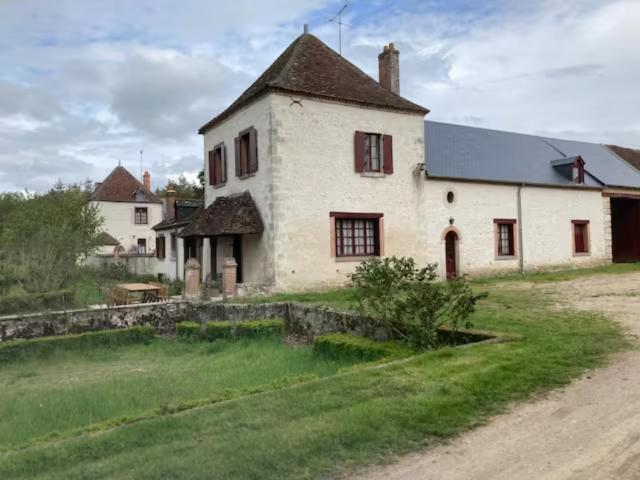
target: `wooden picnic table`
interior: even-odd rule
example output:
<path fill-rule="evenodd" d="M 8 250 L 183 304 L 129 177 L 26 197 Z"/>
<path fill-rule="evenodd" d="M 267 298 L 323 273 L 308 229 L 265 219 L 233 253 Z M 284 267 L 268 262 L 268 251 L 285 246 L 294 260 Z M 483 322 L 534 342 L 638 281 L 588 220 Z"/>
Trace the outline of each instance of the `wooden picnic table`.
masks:
<path fill-rule="evenodd" d="M 134 303 L 145 303 L 156 302 L 167 295 L 163 291 L 166 287 L 160 284 L 144 283 L 125 283 L 121 284 L 117 284 L 112 291 L 110 303 L 116 305 L 124 305 Z"/>

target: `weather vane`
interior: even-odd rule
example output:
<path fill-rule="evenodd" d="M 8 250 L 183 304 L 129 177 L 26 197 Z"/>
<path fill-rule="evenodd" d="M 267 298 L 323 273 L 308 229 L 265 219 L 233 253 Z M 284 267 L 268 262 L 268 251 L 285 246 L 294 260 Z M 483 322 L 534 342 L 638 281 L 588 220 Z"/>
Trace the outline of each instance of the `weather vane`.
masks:
<path fill-rule="evenodd" d="M 346 24 L 342 20 L 342 15 L 345 10 L 348 6 L 346 1 L 339 11 L 332 17 L 327 20 L 327 22 L 336 23 L 338 24 L 339 36 L 339 54 L 342 55 L 342 26 Z"/>

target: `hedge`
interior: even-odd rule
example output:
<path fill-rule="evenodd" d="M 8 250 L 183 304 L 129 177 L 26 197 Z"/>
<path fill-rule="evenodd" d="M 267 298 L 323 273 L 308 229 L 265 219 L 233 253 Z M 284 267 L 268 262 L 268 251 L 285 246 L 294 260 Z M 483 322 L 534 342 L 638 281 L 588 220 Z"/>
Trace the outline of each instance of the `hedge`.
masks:
<path fill-rule="evenodd" d="M 313 349 L 314 354 L 329 358 L 344 360 L 371 361 L 386 358 L 399 358 L 412 355 L 413 351 L 408 347 L 399 343 L 390 341 L 386 342 L 377 341 L 364 337 L 339 333 L 335 333 L 317 337 L 314 342 Z"/>
<path fill-rule="evenodd" d="M 190 340 L 192 341 L 198 339 L 200 336 L 200 324 L 192 321 L 184 321 L 176 324 L 176 335 L 178 339 L 183 340 Z"/>
<path fill-rule="evenodd" d="M 215 321 L 207 322 L 203 336 L 200 331 L 200 325 L 196 322 L 187 321 L 177 324 L 177 337 L 182 340 L 192 340 L 196 338 L 202 338 L 211 341 L 243 337 L 248 337 L 252 338 L 279 335 L 282 331 L 284 323 L 283 320 L 257 320 L 253 321 L 240 322 L 235 325 L 231 322 L 225 321 Z"/>
<path fill-rule="evenodd" d="M 74 306 L 74 295 L 73 290 L 65 289 L 50 292 L 31 294 L 13 294 L 0 297 L 0 315 L 10 314 L 42 310 L 50 310 L 63 309 L 69 307 Z"/>
<path fill-rule="evenodd" d="M 207 323 L 205 327 L 205 339 L 212 341 L 219 339 L 229 339 L 234 337 L 233 327 L 230 322 L 220 321 L 213 321 Z"/>
<path fill-rule="evenodd" d="M 142 343 L 149 344 L 155 336 L 155 330 L 149 326 L 135 326 L 124 329 L 108 330 L 78 334 L 36 338 L 27 340 L 23 339 L 7 341 L 0 343 L 0 362 L 5 362 L 32 357 L 45 357 L 59 350 L 88 350 L 101 347 L 113 347 L 131 344 Z"/>
<path fill-rule="evenodd" d="M 282 332 L 284 324 L 283 320 L 260 320 L 243 322 L 236 324 L 236 335 L 240 337 L 259 337 L 280 335 Z"/>

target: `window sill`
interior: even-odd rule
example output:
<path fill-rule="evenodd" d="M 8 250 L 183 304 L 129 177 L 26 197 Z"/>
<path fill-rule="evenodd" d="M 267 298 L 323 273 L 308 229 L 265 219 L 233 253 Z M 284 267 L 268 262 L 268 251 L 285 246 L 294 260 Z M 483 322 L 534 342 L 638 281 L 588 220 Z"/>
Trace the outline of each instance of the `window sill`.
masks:
<path fill-rule="evenodd" d="M 244 180 L 255 176 L 256 173 L 255 172 L 253 173 L 249 173 L 238 176 L 238 177 L 240 180 Z"/>
<path fill-rule="evenodd" d="M 573 257 L 586 257 L 591 256 L 591 253 L 589 252 L 584 252 L 580 253 L 575 253 L 574 252 Z"/>
<path fill-rule="evenodd" d="M 377 258 L 380 256 L 376 255 L 367 255 L 363 256 L 345 256 L 335 257 L 335 261 L 338 262 L 362 262 L 372 258 Z"/>
<path fill-rule="evenodd" d="M 366 172 L 361 172 L 360 175 L 361 177 L 376 178 L 383 178 L 387 175 L 383 172 L 377 172 L 373 171 L 369 172 L 364 171 Z"/>
<path fill-rule="evenodd" d="M 504 256 L 496 256 L 495 259 L 496 261 L 500 261 L 517 260 L 518 258 L 517 256 L 513 255 L 506 255 Z"/>
<path fill-rule="evenodd" d="M 216 189 L 224 187 L 226 184 L 226 182 L 222 183 L 220 183 L 218 184 L 212 185 L 213 188 Z"/>

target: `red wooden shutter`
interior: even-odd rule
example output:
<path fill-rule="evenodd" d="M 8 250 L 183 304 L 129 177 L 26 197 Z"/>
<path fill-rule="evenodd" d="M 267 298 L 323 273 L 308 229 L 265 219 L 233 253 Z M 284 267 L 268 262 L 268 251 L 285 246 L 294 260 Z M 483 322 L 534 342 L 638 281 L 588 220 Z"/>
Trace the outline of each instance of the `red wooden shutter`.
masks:
<path fill-rule="evenodd" d="M 366 134 L 363 132 L 356 131 L 354 136 L 355 152 L 355 171 L 359 173 L 364 171 L 365 165 L 365 138 Z"/>
<path fill-rule="evenodd" d="M 386 174 L 393 174 L 393 154 L 392 135 L 382 135 L 383 147 L 383 159 L 384 163 L 383 168 L 383 172 Z"/>
<path fill-rule="evenodd" d="M 215 185 L 215 171 L 214 150 L 212 150 L 208 152 L 208 167 L 209 185 Z"/>
<path fill-rule="evenodd" d="M 257 137 L 257 130 L 252 127 L 249 131 L 249 160 L 248 158 L 249 165 L 248 169 L 249 173 L 253 173 L 257 172 L 258 168 L 258 160 Z"/>
<path fill-rule="evenodd" d="M 243 174 L 241 166 L 240 141 L 240 137 L 236 137 L 234 140 L 235 166 L 235 172 L 236 176 L 241 177 Z"/>
<path fill-rule="evenodd" d="M 221 179 L 221 183 L 225 183 L 227 180 L 227 155 L 226 146 L 222 144 L 221 149 Z"/>

